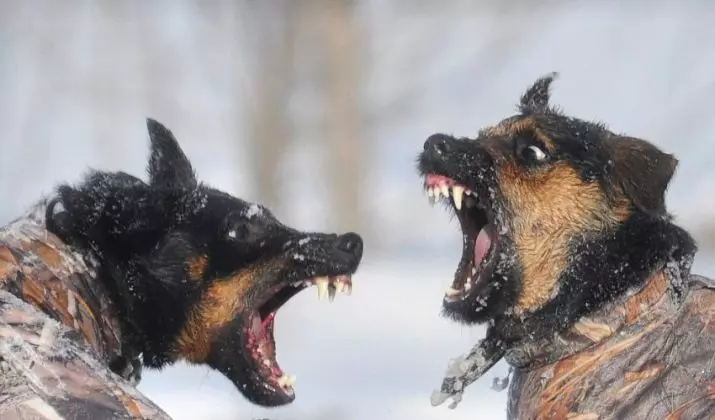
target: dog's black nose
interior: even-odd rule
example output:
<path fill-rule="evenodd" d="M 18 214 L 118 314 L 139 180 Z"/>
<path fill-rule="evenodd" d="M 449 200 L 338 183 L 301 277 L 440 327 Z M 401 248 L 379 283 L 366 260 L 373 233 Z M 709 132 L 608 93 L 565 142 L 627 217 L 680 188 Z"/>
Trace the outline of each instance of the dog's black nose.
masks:
<path fill-rule="evenodd" d="M 442 155 L 448 153 L 450 150 L 450 143 L 452 139 L 451 137 L 443 134 L 433 134 L 425 141 L 424 146 L 424 150 L 429 153 L 437 155 Z"/>
<path fill-rule="evenodd" d="M 363 242 L 361 238 L 358 234 L 350 232 L 339 237 L 336 243 L 336 251 L 347 256 L 359 259 L 361 258 L 363 250 Z"/>

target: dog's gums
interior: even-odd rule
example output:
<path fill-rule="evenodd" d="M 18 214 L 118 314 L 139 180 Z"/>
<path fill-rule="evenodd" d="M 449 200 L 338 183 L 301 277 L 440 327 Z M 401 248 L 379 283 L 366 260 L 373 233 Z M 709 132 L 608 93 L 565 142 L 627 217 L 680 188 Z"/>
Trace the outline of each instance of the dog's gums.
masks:
<path fill-rule="evenodd" d="M 293 386 L 296 380 L 295 376 L 284 373 L 276 360 L 276 345 L 274 335 L 274 325 L 277 312 L 290 299 L 302 291 L 312 286 L 316 287 L 319 301 L 328 298 L 332 303 L 337 293 L 352 294 L 352 281 L 350 275 L 344 274 L 331 277 L 324 276 L 306 280 L 294 282 L 288 285 L 276 287 L 266 292 L 265 303 L 260 304 L 257 311 L 249 315 L 245 334 L 246 340 L 245 346 L 257 372 L 266 385 L 289 395 L 293 395 Z"/>
<path fill-rule="evenodd" d="M 461 300 L 470 299 L 476 299 L 480 289 L 480 285 L 487 281 L 490 275 L 490 265 L 498 245 L 498 231 L 490 217 L 490 213 L 484 200 L 480 200 L 479 196 L 467 187 L 443 175 L 429 173 L 425 176 L 424 187 L 431 203 L 446 201 L 450 204 L 458 219 L 463 233 L 463 253 L 453 283 L 445 292 L 444 303 L 447 307 Z"/>

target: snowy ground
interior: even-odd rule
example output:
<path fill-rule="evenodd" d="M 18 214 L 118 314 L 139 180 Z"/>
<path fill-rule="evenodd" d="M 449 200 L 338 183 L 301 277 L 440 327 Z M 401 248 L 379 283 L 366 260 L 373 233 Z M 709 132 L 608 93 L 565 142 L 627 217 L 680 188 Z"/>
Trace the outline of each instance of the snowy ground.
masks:
<path fill-rule="evenodd" d="M 429 402 L 430 393 L 439 384 L 448 360 L 469 349 L 483 334 L 483 329 L 458 326 L 439 316 L 441 294 L 449 282 L 455 263 L 448 259 L 416 258 L 412 261 L 373 262 L 365 265 L 354 278 L 354 288 L 352 297 L 338 296 L 333 304 L 318 300 L 315 289 L 305 290 L 279 311 L 276 329 L 279 362 L 286 371 L 297 376 L 296 401 L 286 408 L 267 410 L 250 405 L 221 375 L 207 369 L 182 365 L 157 373 L 146 373 L 139 388 L 177 420 L 239 420 L 265 418 L 276 420 L 310 419 L 353 420 L 373 419 L 456 420 L 481 418 L 497 420 L 505 418 L 506 391 L 498 392 L 490 389 L 492 378 L 507 375 L 507 366 L 502 362 L 479 381 L 468 388 L 463 401 L 455 411 L 442 406 L 433 409 Z M 715 261 L 697 261 L 695 272 L 715 275 Z"/>

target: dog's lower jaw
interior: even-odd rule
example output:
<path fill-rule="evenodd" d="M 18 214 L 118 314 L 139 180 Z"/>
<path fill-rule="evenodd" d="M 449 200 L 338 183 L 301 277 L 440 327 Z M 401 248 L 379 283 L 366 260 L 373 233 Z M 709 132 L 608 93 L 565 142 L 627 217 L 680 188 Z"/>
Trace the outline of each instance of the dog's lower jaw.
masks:
<path fill-rule="evenodd" d="M 696 247 L 690 235 L 682 229 L 666 220 L 649 218 L 641 215 L 633 215 L 602 247 L 584 246 L 589 252 L 578 250 L 583 257 L 616 256 L 621 259 L 620 270 L 613 271 L 614 261 L 601 261 L 597 258 L 594 264 L 577 265 L 561 278 L 559 294 L 536 312 L 521 317 L 509 312 L 492 317 L 486 338 L 478 343 L 462 365 L 460 375 L 448 374 L 443 383 L 440 400 L 444 401 L 447 397 L 442 394 L 461 395 L 464 387 L 485 373 L 495 363 L 483 363 L 484 355 L 499 359 L 503 356 L 514 368 L 529 369 L 561 359 L 592 345 L 597 342 L 580 332 L 586 339 L 566 340 L 561 348 L 553 343 L 574 337 L 573 328 L 588 328 L 590 318 L 600 313 L 611 315 L 618 313 L 612 306 L 622 304 L 628 298 L 659 278 L 667 279 L 667 288 L 661 287 L 675 306 L 682 299 Z M 637 257 L 644 255 L 638 244 L 649 244 L 651 251 L 644 260 Z M 587 288 L 584 279 L 589 279 L 591 286 L 602 286 L 593 288 Z M 607 327 L 613 331 L 619 326 L 615 325 Z M 608 336 L 602 336 L 597 341 L 605 340 Z"/>

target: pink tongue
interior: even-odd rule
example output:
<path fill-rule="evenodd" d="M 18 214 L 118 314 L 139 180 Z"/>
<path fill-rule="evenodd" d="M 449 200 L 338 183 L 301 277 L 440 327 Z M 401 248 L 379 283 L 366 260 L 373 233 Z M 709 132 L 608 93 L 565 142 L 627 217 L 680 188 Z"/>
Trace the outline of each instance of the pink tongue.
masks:
<path fill-rule="evenodd" d="M 482 261 L 485 257 L 490 247 L 491 243 L 491 239 L 488 234 L 484 228 L 482 228 L 479 233 L 475 241 L 474 252 L 474 266 L 477 267 Z"/>

